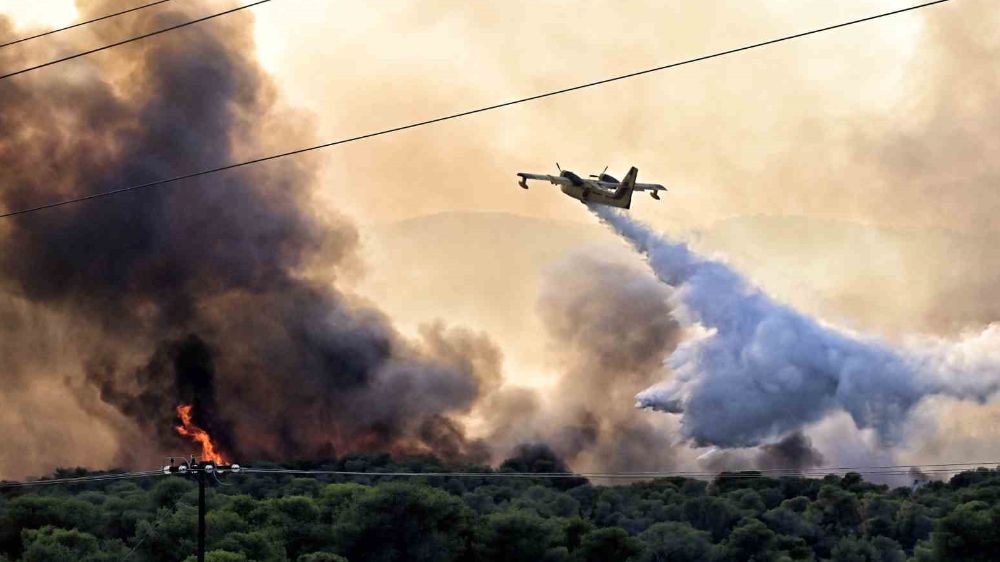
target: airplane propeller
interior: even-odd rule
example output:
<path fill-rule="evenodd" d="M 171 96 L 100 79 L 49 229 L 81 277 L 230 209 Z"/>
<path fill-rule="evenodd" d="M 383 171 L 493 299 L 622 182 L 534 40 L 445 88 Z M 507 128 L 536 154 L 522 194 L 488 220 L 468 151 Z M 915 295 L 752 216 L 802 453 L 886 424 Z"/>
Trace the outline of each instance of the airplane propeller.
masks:
<path fill-rule="evenodd" d="M 558 172 L 562 172 L 562 170 L 558 162 L 556 162 L 557 169 L 560 171 Z"/>
<path fill-rule="evenodd" d="M 600 174 L 596 175 L 591 174 L 589 177 L 599 179 L 605 174 L 609 166 L 605 166 L 605 167 Z"/>

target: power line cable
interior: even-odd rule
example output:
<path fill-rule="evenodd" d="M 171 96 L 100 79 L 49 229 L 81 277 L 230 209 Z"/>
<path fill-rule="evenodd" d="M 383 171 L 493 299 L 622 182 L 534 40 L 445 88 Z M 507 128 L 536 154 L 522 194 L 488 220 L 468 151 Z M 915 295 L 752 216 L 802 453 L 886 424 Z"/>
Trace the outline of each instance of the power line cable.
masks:
<path fill-rule="evenodd" d="M 162 475 L 163 471 L 142 471 L 144 472 L 116 473 L 89 476 L 48 479 L 25 481 L 0 481 L 0 489 L 7 488 L 20 488 L 51 485 L 65 485 L 106 481 Z"/>
<path fill-rule="evenodd" d="M 244 467 L 241 472 L 288 474 L 371 475 L 423 476 L 464 476 L 507 477 L 536 477 L 540 475 L 559 478 L 611 476 L 616 477 L 642 477 L 687 476 L 692 475 L 699 476 L 720 474 L 725 471 L 658 471 L 636 472 L 561 472 L 545 473 L 523 472 L 381 472 L 291 469 L 279 468 L 275 469 L 265 468 L 257 469 Z M 746 471 L 780 475 L 809 473 L 814 474 L 887 471 L 892 472 L 915 469 L 927 471 L 961 471 L 986 466 L 994 466 L 999 463 L 990 463 L 976 464 L 962 464 L 960 469 L 955 465 L 946 465 L 954 468 L 934 468 L 935 465 L 905 465 L 878 467 L 812 468 L 752 469 L 738 469 Z"/>
<path fill-rule="evenodd" d="M 217 483 L 221 486 L 229 486 L 230 484 L 225 483 L 220 479 L 218 470 L 213 470 L 211 473 Z"/>
<path fill-rule="evenodd" d="M 164 185 L 201 176 L 243 167 L 277 159 L 429 125 L 558 95 L 653 73 L 799 38 L 866 22 L 943 3 L 951 0 L 936 0 L 909 7 L 782 37 L 741 47 L 718 52 L 635 72 L 565 88 L 462 112 L 312 146 L 298 149 L 167 178 L 110 190 L 89 195 L 6 212 L 0 215 L 0 219 L 44 210 Z"/>
<path fill-rule="evenodd" d="M 925 464 L 848 466 L 824 466 L 801 468 L 787 467 L 781 468 L 759 469 L 754 470 L 765 473 L 796 472 L 801 472 L 805 471 L 820 472 L 827 471 L 838 472 L 864 470 L 905 469 L 915 468 L 918 469 L 933 469 L 953 467 L 957 468 L 961 470 L 965 467 L 972 467 L 995 466 L 1000 465 L 1000 461 L 979 461 L 975 462 Z M 631 474 L 659 474 L 663 472 L 636 472 Z M 683 474 L 686 472 L 680 471 L 671 471 L 671 473 Z"/>
<path fill-rule="evenodd" d="M 0 80 L 5 79 L 50 66 L 130 43 L 165 33 L 250 8 L 272 0 L 259 0 L 253 3 L 227 10 L 147 33 L 78 53 L 1 75 Z"/>
<path fill-rule="evenodd" d="M 53 479 L 48 479 L 29 481 L 0 482 L 0 488 L 13 488 L 28 487 L 50 485 L 56 485 L 86 483 L 153 476 L 161 475 L 161 471 L 148 471 L 144 472 L 121 473 L 69 478 Z"/>
<path fill-rule="evenodd" d="M 722 476 L 726 478 L 799 476 L 804 477 L 834 474 L 858 473 L 868 475 L 910 475 L 914 469 L 927 474 L 937 474 L 958 473 L 981 467 L 996 467 L 1000 462 L 946 463 L 941 464 L 834 467 L 759 469 L 744 469 L 738 472 L 710 471 L 665 471 L 643 472 L 565 472 L 543 473 L 521 472 L 378 472 L 273 468 L 242 468 L 239 473 L 314 476 L 342 476 L 425 477 L 493 478 L 553 478 L 640 479 L 670 477 L 715 477 Z"/>
<path fill-rule="evenodd" d="M 789 473 L 783 474 L 762 474 L 757 471 L 731 472 L 716 472 L 694 473 L 680 475 L 671 473 L 657 474 L 590 474 L 518 473 L 431 473 L 331 471 L 321 472 L 298 471 L 264 472 L 248 469 L 241 472 L 241 474 L 282 474 L 304 476 L 377 477 L 393 478 L 398 477 L 423 478 L 436 477 L 500 479 L 577 479 L 623 481 L 633 481 L 675 477 L 695 479 L 707 478 L 742 479 L 789 478 L 817 478 L 828 474 Z M 909 471 L 851 471 L 854 473 L 866 476 L 915 476 Z M 965 471 L 957 469 L 922 471 L 925 475 L 937 475 L 944 476 L 957 474 Z M 848 473 L 831 473 L 828 475 L 843 476 Z"/>
<path fill-rule="evenodd" d="M 659 476 L 714 475 L 727 471 L 710 471 L 704 470 L 682 471 L 678 470 L 660 471 L 577 472 L 555 472 L 543 473 L 510 471 L 466 472 L 458 471 L 446 472 L 442 471 L 420 472 L 412 471 L 376 472 L 314 469 L 298 469 L 279 467 L 265 467 L 257 468 L 235 465 L 227 467 L 220 465 L 213 472 L 237 473 L 248 472 L 263 474 L 368 475 L 425 476 L 476 476 L 499 477 L 536 477 L 540 476 L 563 477 L 609 476 L 636 477 Z M 974 461 L 970 462 L 848 466 L 788 467 L 734 469 L 726 473 L 732 473 L 738 470 L 767 474 L 842 473 L 862 471 L 867 472 L 885 471 L 896 472 L 915 469 L 932 472 L 947 472 L 964 471 L 984 467 L 1000 467 L 999 461 Z M 196 472 L 204 469 L 197 466 L 187 468 L 187 472 Z"/>
<path fill-rule="evenodd" d="M 807 476 L 820 474 L 853 473 L 868 475 L 912 475 L 912 468 L 928 474 L 944 474 L 965 472 L 977 468 L 998 467 L 999 462 L 926 464 L 922 465 L 890 465 L 863 467 L 795 468 L 767 469 L 747 469 L 737 472 L 711 471 L 597 472 L 566 472 L 544 473 L 522 472 L 377 472 L 275 468 L 243 468 L 231 474 L 255 474 L 319 476 L 410 477 L 512 478 L 553 478 L 557 479 L 574 478 L 639 479 L 679 476 L 686 477 L 763 478 L 775 476 Z M 126 473 L 115 473 L 76 477 L 23 481 L 0 481 L 0 488 L 19 488 L 50 485 L 67 485 L 166 475 L 161 469 Z"/>
<path fill-rule="evenodd" d="M 250 468 L 243 467 L 239 472 L 294 474 L 384 475 L 389 474 L 404 476 L 410 475 L 429 476 L 449 476 L 532 477 L 542 475 L 558 477 L 605 476 L 625 476 L 632 477 L 655 476 L 676 476 L 718 474 L 725 471 L 656 471 L 634 472 L 554 472 L 546 473 L 524 472 L 440 472 L 376 472 L 329 470 Z M 835 473 L 889 471 L 916 470 L 939 471 L 963 471 L 981 467 L 998 466 L 994 464 L 969 464 L 961 467 L 943 468 L 933 468 L 933 466 L 903 465 L 896 467 L 877 467 L 825 468 L 741 469 L 733 469 L 729 472 L 740 470 L 766 474 Z"/>
<path fill-rule="evenodd" d="M 0 43 L 0 48 L 4 48 L 13 45 L 58 33 L 64 31 L 87 25 L 151 7 L 171 1 L 172 0 L 157 0 L 157 1 L 145 4 L 118 12 L 102 16 L 89 20 L 62 27 L 34 35 L 21 38 L 3 43 Z"/>
<path fill-rule="evenodd" d="M 143 535 L 126 554 L 122 559 L 122 562 L 127 560 L 131 557 L 150 535 L 151 532 L 156 530 L 167 518 L 165 517 L 161 518 L 159 513 L 155 514 L 156 521 L 150 527 L 149 532 Z"/>

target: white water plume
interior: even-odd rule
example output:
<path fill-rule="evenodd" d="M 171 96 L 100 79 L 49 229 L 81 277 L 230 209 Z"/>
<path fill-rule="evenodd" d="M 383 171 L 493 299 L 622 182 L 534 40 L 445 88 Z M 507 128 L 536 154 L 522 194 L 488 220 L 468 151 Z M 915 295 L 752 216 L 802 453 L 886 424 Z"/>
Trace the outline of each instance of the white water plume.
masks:
<path fill-rule="evenodd" d="M 700 446 L 747 447 L 769 441 L 816 421 L 837 410 L 847 411 L 859 428 L 873 428 L 884 446 L 899 442 L 908 412 L 924 397 L 937 394 L 986 402 L 1000 387 L 1000 324 L 956 342 L 926 337 L 912 340 L 903 346 L 837 329 L 775 301 L 726 264 L 699 256 L 682 243 L 672 241 L 622 213 L 603 207 L 590 207 L 594 213 L 644 255 L 657 278 L 674 288 L 674 309 L 681 323 L 703 327 L 703 334 L 681 344 L 667 359 L 674 377 L 637 394 L 638 406 L 681 415 L 682 435 Z"/>

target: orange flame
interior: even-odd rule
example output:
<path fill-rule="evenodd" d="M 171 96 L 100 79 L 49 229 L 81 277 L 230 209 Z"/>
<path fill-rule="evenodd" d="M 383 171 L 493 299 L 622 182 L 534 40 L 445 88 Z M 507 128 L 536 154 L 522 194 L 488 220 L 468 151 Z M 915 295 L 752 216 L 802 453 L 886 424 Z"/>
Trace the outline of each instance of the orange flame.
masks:
<path fill-rule="evenodd" d="M 226 461 L 222 453 L 218 451 L 209 434 L 204 430 L 193 423 L 191 416 L 192 406 L 183 404 L 176 407 L 176 412 L 183 424 L 175 426 L 175 430 L 182 436 L 191 440 L 199 444 L 202 450 L 198 460 L 204 462 L 208 461 L 223 465 Z"/>

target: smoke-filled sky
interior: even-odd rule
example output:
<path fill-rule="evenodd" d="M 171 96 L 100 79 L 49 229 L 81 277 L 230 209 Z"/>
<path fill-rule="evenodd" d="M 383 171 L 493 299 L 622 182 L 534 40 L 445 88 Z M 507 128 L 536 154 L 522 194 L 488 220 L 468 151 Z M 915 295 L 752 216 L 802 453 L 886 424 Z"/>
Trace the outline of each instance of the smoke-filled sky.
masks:
<path fill-rule="evenodd" d="M 243 455 L 318 454 L 350 445 L 436 451 L 458 458 L 490 459 L 526 440 L 547 441 L 576 468 L 627 468 L 638 463 L 634 450 L 654 450 L 661 469 L 698 463 L 677 415 L 632 410 L 632 395 L 674 375 L 667 359 L 680 341 L 693 336 L 674 323 L 670 290 L 582 207 L 543 185 L 522 192 L 512 179 L 517 171 L 549 172 L 558 163 L 581 172 L 640 168 L 640 179 L 668 185 L 663 202 L 637 197 L 631 215 L 731 265 L 774 300 L 810 320 L 897 343 L 923 336 L 958 340 L 1000 318 L 996 217 L 1000 207 L 997 161 L 1000 19 L 988 0 L 954 0 L 941 6 L 608 86 L 354 144 L 247 171 L 169 188 L 167 194 L 130 197 L 0 224 L 4 377 L 0 428 L 17 439 L 0 452 L 0 478 L 42 472 L 55 465 L 145 463 L 159 451 L 128 449 L 148 434 L 169 442 L 170 401 L 190 399 L 208 376 L 215 394 L 202 414 Z M 0 83 L 2 202 L 11 207 L 375 130 L 665 63 L 909 5 L 903 1 L 520 2 L 486 3 L 439 1 L 410 4 L 277 0 L 246 12 Z M 965 461 L 994 452 L 1000 409 L 959 397 L 935 396 L 913 403 L 891 448 L 868 426 L 837 410 L 769 436 L 805 447 L 804 457 L 835 463 L 872 460 Z M 181 17 L 221 10 L 232 3 L 175 0 L 165 7 L 0 52 L 4 70 L 113 40 Z M 50 0 L 0 3 L 0 33 L 7 38 L 115 10 L 118 2 Z M 329 396 L 347 371 L 362 390 L 351 396 Z M 196 381 L 171 376 L 185 360 L 195 365 Z M 634 329 L 618 348 L 604 339 Z M 342 420 L 328 413 L 331 406 L 353 412 Z M 337 363 L 362 356 L 362 366 Z"/>

